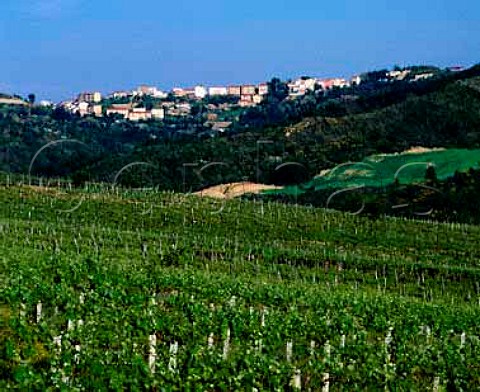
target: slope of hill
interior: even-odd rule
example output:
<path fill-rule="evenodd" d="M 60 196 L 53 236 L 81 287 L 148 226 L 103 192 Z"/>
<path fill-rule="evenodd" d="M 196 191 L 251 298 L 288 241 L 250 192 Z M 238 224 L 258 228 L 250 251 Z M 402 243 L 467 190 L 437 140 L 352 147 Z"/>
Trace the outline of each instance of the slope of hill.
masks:
<path fill-rule="evenodd" d="M 425 182 L 425 176 L 427 168 L 432 165 L 435 170 L 436 176 L 439 180 L 443 180 L 454 175 L 456 171 L 465 172 L 472 168 L 480 169 L 480 149 L 436 149 L 414 148 L 401 153 L 389 154 L 378 154 L 367 157 L 360 162 L 346 162 L 331 169 L 325 170 L 308 183 L 297 186 L 286 187 L 281 190 L 266 190 L 262 193 L 271 194 L 300 194 L 308 190 L 339 189 L 358 186 L 375 187 L 383 187 L 394 184 L 396 178 L 400 184 L 411 184 Z"/>
<path fill-rule="evenodd" d="M 322 136 L 327 143 L 331 143 L 339 148 L 348 149 L 349 145 L 353 148 L 359 148 L 379 152 L 399 152 L 416 145 L 431 147 L 439 146 L 446 147 L 480 147 L 480 92 L 478 88 L 480 78 L 476 77 L 471 79 L 451 83 L 434 92 L 421 96 L 409 96 L 403 102 L 378 110 L 371 112 L 336 118 L 308 118 L 296 125 L 286 129 L 286 134 L 291 138 L 295 137 L 299 142 L 308 140 L 313 135 Z"/>
<path fill-rule="evenodd" d="M 28 390 L 69 389 L 104 390 L 151 390 L 166 386 L 181 390 L 287 390 L 294 379 L 302 390 L 320 390 L 329 382 L 330 388 L 348 391 L 369 390 L 429 390 L 434 383 L 443 388 L 454 385 L 456 390 L 474 390 L 479 386 L 480 316 L 478 309 L 479 288 L 480 228 L 473 226 L 429 223 L 385 218 L 375 220 L 316 209 L 234 200 L 225 201 L 220 212 L 216 200 L 174 194 L 138 193 L 116 190 L 93 195 L 64 189 L 54 192 L 38 192 L 28 187 L 1 187 L 0 192 L 0 314 L 2 321 L 0 332 L 0 388 Z"/>

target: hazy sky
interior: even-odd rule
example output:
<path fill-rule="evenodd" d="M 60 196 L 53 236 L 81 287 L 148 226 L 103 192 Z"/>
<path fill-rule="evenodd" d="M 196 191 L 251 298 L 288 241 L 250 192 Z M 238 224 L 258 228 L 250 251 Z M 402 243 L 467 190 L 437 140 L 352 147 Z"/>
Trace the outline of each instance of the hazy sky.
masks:
<path fill-rule="evenodd" d="M 201 83 L 209 85 L 245 82 L 258 82 L 277 76 L 284 78 L 306 75 L 319 76 L 347 76 L 375 68 L 414 64 L 434 64 L 445 66 L 458 64 L 471 65 L 480 61 L 480 0 L 405 0 L 393 2 L 384 0 L 222 0 L 176 0 L 172 1 L 152 0 L 0 0 L 0 92 L 36 93 L 39 98 L 65 99 L 82 90 L 99 90 L 103 92 L 129 88 L 145 82 L 168 90 L 175 85 L 186 86 Z"/>

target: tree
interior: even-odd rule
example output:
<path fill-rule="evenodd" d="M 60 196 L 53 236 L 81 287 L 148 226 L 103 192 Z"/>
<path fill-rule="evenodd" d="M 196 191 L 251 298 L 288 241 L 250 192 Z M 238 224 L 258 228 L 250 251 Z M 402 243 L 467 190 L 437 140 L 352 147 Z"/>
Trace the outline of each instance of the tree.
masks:
<path fill-rule="evenodd" d="M 35 102 L 35 94 L 31 93 L 28 95 L 28 99 L 29 105 L 28 111 L 29 117 L 32 113 L 32 107 Z"/>
<path fill-rule="evenodd" d="M 288 88 L 287 84 L 283 82 L 278 78 L 273 78 L 268 84 L 268 88 L 267 103 L 277 103 L 283 101 L 288 95 Z"/>
<path fill-rule="evenodd" d="M 35 94 L 32 93 L 28 95 L 28 101 L 31 106 L 33 106 L 35 102 L 36 98 Z"/>
<path fill-rule="evenodd" d="M 431 182 L 433 183 L 437 182 L 437 178 L 436 171 L 434 165 L 430 164 L 427 167 L 425 175 L 425 179 L 427 182 Z"/>

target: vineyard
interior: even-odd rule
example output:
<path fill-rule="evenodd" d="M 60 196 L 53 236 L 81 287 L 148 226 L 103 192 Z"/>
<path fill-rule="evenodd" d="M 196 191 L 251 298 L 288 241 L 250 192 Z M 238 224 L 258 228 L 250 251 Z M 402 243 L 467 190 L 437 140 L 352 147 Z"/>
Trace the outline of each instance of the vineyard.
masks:
<path fill-rule="evenodd" d="M 109 189 L 85 191 L 10 185 L 0 187 L 0 390 L 159 390 L 258 391 L 266 390 L 345 391 L 472 391 L 480 389 L 480 227 L 392 218 L 373 219 L 323 209 L 241 200 L 217 200 L 188 195 L 150 191 Z"/>

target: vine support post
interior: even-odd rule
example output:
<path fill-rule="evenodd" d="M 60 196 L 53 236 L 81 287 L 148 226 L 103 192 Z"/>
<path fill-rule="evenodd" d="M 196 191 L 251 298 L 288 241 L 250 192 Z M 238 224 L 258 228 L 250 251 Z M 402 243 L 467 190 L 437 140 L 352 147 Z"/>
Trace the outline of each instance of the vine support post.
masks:
<path fill-rule="evenodd" d="M 148 362 L 149 364 L 149 368 L 152 374 L 155 373 L 155 369 L 156 355 L 157 357 L 156 350 L 157 338 L 155 334 L 149 336 L 149 358 Z"/>
<path fill-rule="evenodd" d="M 231 333 L 230 328 L 227 328 L 225 340 L 224 339 L 223 353 L 222 358 L 223 356 L 223 360 L 227 360 L 229 351 L 230 349 L 230 339 Z"/>
<path fill-rule="evenodd" d="M 178 343 L 176 340 L 174 343 L 170 345 L 170 351 L 169 370 L 172 372 L 176 372 L 177 368 L 177 361 L 178 347 Z"/>
<path fill-rule="evenodd" d="M 36 320 L 37 324 L 40 323 L 42 316 L 42 303 L 39 301 L 36 306 Z"/>

